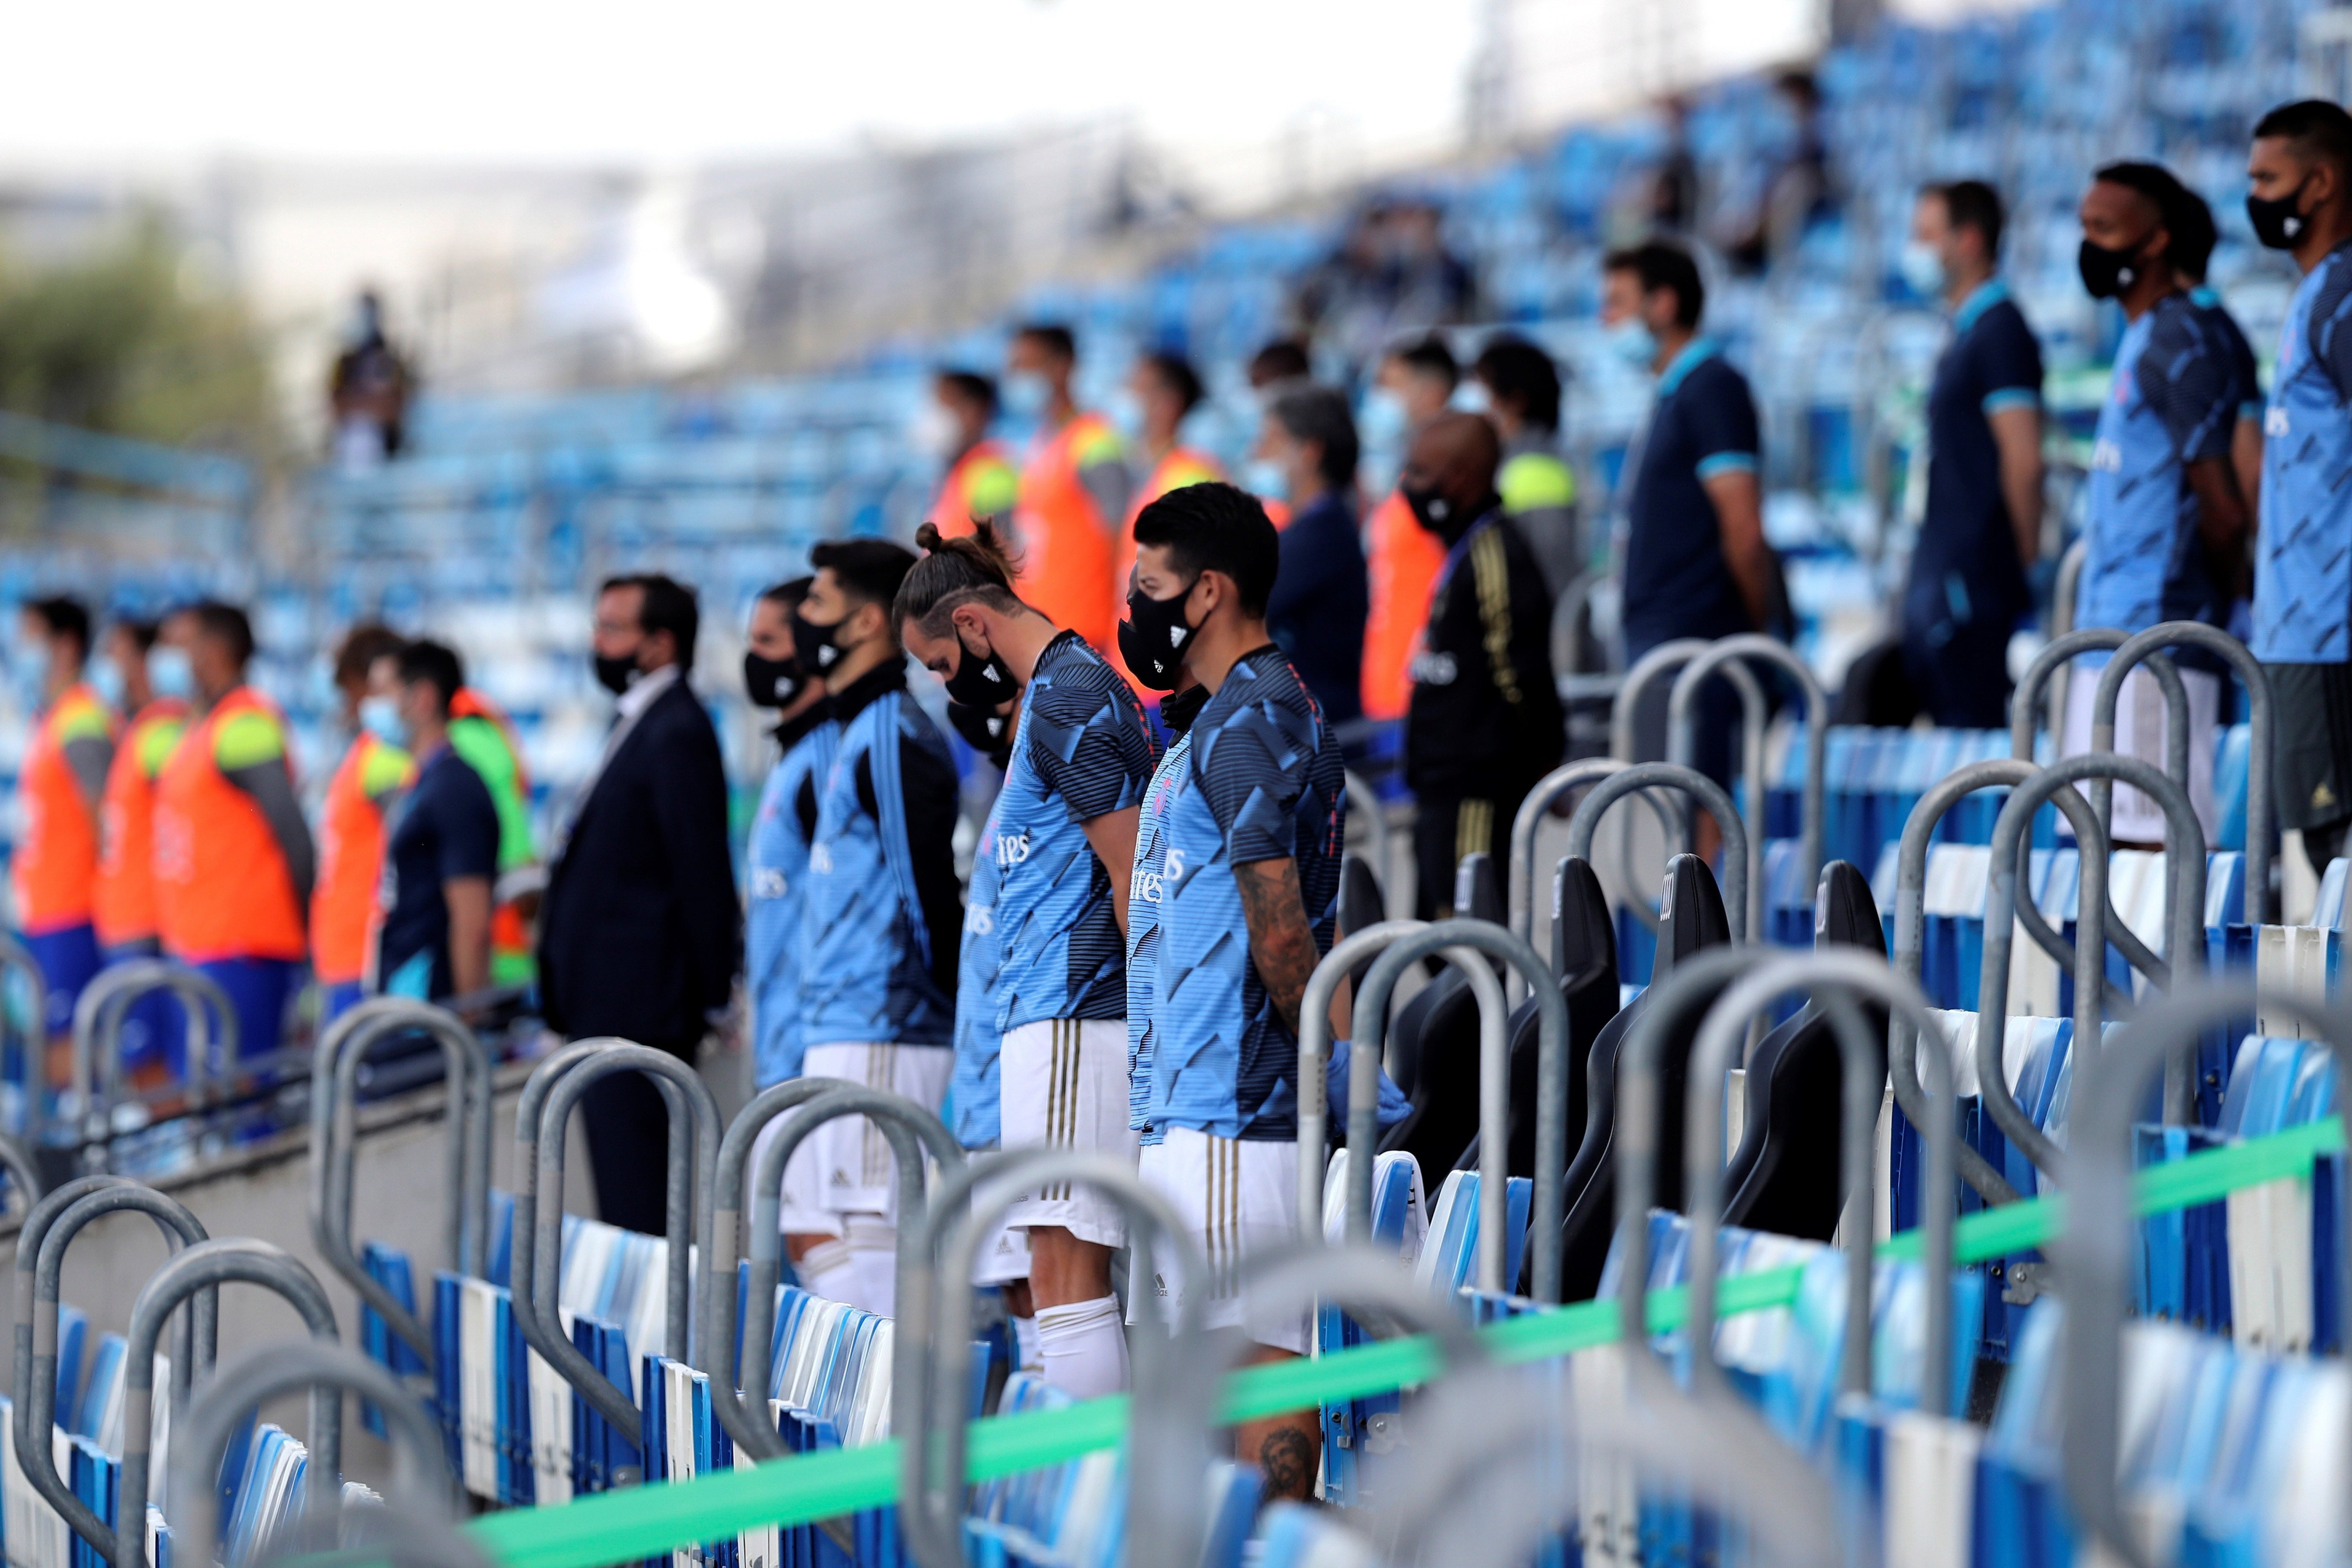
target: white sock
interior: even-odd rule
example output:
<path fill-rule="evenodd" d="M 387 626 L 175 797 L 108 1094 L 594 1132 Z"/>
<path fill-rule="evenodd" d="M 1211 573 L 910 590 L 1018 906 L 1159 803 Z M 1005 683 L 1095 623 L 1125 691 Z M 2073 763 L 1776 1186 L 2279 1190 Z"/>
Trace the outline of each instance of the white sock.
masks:
<path fill-rule="evenodd" d="M 1129 1384 L 1129 1354 L 1118 1297 L 1109 1295 L 1094 1301 L 1037 1309 L 1035 1320 L 1045 1380 L 1079 1401 L 1127 1390 Z"/>
<path fill-rule="evenodd" d="M 1039 1326 L 1035 1317 L 1016 1316 L 1007 1313 L 1014 1339 L 1015 1370 L 1032 1373 L 1041 1373 L 1043 1364 Z"/>
<path fill-rule="evenodd" d="M 829 1239 L 815 1245 L 798 1260 L 794 1267 L 805 1287 L 816 1296 L 837 1301 L 851 1301 L 853 1290 L 852 1256 L 847 1242 L 839 1239 Z"/>
<path fill-rule="evenodd" d="M 854 1293 L 845 1299 L 863 1310 L 886 1317 L 894 1316 L 897 1257 L 896 1229 L 885 1219 L 852 1218 L 845 1222 Z"/>

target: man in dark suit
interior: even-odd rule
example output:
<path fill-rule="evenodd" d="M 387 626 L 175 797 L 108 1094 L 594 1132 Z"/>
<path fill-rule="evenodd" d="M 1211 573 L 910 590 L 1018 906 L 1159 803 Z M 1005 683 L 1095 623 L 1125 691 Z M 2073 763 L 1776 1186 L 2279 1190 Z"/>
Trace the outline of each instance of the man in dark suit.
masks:
<path fill-rule="evenodd" d="M 546 1021 L 567 1037 L 616 1036 L 670 1052 L 691 1065 L 711 1015 L 728 1005 L 740 958 L 740 915 L 727 839 L 727 790 L 717 735 L 688 680 L 699 618 L 693 592 L 665 575 L 633 575 L 604 582 L 594 609 L 593 648 L 597 679 L 618 696 L 617 712 L 596 773 L 583 789 L 550 872 L 541 920 L 540 971 Z M 608 1076 L 589 1091 L 583 1103 L 600 1214 L 609 1223 L 652 1234 L 662 1231 L 666 1215 L 667 1119 L 658 1089 L 640 1073 Z"/>

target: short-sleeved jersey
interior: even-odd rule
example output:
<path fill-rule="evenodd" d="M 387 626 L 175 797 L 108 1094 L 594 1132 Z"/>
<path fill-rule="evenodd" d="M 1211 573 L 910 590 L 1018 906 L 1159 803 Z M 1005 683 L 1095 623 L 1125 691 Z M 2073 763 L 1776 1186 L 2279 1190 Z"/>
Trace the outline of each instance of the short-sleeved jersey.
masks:
<path fill-rule="evenodd" d="M 1925 506 L 1905 597 L 1905 623 L 1912 634 L 1939 643 L 1936 631 L 1985 619 L 2014 622 L 2031 601 L 2000 476 L 2000 455 L 1989 416 L 2006 410 L 2041 407 L 2043 368 L 2038 340 L 2000 278 L 1987 280 L 1963 300 L 1953 316 L 1952 335 L 1935 369 L 1927 408 L 1929 454 Z"/>
<path fill-rule="evenodd" d="M 444 888 L 451 881 L 472 878 L 492 883 L 497 875 L 500 824 L 496 804 L 479 775 L 446 745 L 420 760 L 415 782 L 389 813 L 379 904 L 382 913 L 375 974 L 383 990 L 427 999 L 449 995 L 455 987 L 449 950 L 450 916 Z"/>
<path fill-rule="evenodd" d="M 2228 365 L 2239 419 L 2259 421 L 2263 412 L 2259 364 L 2247 338 L 2215 288 L 2201 285 L 2189 292 L 2189 298 Z"/>
<path fill-rule="evenodd" d="M 950 1098 L 955 1135 L 967 1150 L 995 1147 L 1002 1141 L 1000 1063 L 1003 1031 L 998 1026 L 995 993 L 1001 950 L 997 936 L 998 873 L 995 858 L 998 816 L 992 809 L 976 843 L 961 931 Z"/>
<path fill-rule="evenodd" d="M 935 941 L 957 944 L 961 933 L 950 926 L 934 933 L 921 886 L 918 853 L 944 854 L 954 815 L 954 769 L 944 739 L 905 691 L 902 667 L 878 672 L 888 684 L 845 718 L 834 760 L 818 789 L 802 929 L 802 1039 L 806 1046 L 834 1043 L 891 1043 L 950 1048 L 953 1040 L 952 977 L 934 966 Z M 919 852 L 911 837 L 918 818 L 925 842 Z M 916 757 L 920 777 L 908 779 L 909 756 Z M 921 800 L 910 800 L 910 782 L 920 786 Z"/>
<path fill-rule="evenodd" d="M 1150 1071 L 1150 1122 L 1251 1140 L 1283 1140 L 1296 1136 L 1296 1039 L 1280 1018 L 1250 959 L 1248 930 L 1235 872 L 1238 866 L 1286 856 L 1295 861 L 1306 914 L 1319 952 L 1328 950 L 1336 915 L 1343 817 L 1343 766 L 1336 739 L 1294 668 L 1270 645 L 1240 658 L 1194 722 L 1186 768 L 1168 775 Z"/>
<path fill-rule="evenodd" d="M 2111 388 L 2101 409 L 2092 456 L 2086 510 L 2088 550 L 2078 592 L 2075 624 L 2137 632 L 2167 620 L 2221 621 L 2222 611 L 2197 527 L 2199 505 L 2186 473 L 2189 464 L 2228 456 L 2236 418 L 2231 371 L 2221 350 L 2184 295 L 2168 297 L 2129 325 L 2119 346 Z"/>
<path fill-rule="evenodd" d="M 1134 864 L 1130 875 L 1127 939 L 1127 1009 L 1131 1127 L 1149 1133 L 1154 1005 L 1168 808 L 1178 778 L 1190 767 L 1191 741 L 1189 730 L 1174 736 L 1152 775 L 1139 818 Z"/>
<path fill-rule="evenodd" d="M 792 738 L 763 786 L 746 845 L 746 979 L 752 1017 L 755 1086 L 761 1090 L 801 1074 L 805 1043 L 799 1034 L 801 909 L 810 847 L 793 803 L 803 783 L 827 772 L 838 745 L 839 725 L 826 716 Z"/>
<path fill-rule="evenodd" d="M 1704 482 L 1724 473 L 1758 470 L 1760 447 L 1758 418 L 1748 383 L 1704 337 L 1689 343 L 1663 372 L 1627 507 L 1622 616 L 1628 648 L 1635 653 L 1678 636 L 1713 638 L 1755 630 L 1725 558 L 1718 517 Z"/>
<path fill-rule="evenodd" d="M 2352 622 L 2352 242 L 2331 251 L 2298 285 L 2286 318 L 2263 423 L 2264 452 L 2255 580 L 2253 653 L 2263 660 L 2284 663 L 2340 663 L 2347 660 L 2347 622 Z"/>
<path fill-rule="evenodd" d="M 995 863 L 1000 883 L 994 906 L 1001 954 L 995 993 L 1000 1033 L 1038 1021 L 1063 1019 L 1118 1019 L 1126 1014 L 1125 958 L 1108 873 L 1094 854 L 1082 823 L 1139 804 L 1157 757 L 1151 727 L 1139 701 L 1106 660 L 1074 633 L 1062 632 L 1043 650 L 1022 695 L 1015 745 L 996 806 Z"/>

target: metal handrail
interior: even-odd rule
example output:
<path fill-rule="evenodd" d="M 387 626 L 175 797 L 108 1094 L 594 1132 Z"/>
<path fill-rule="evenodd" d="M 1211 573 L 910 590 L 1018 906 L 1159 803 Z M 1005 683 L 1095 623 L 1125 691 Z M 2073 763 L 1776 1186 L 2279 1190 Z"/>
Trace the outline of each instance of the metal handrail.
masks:
<path fill-rule="evenodd" d="M 1728 670 L 1730 660 L 1757 660 L 1778 668 L 1798 685 L 1804 700 L 1807 770 L 1802 797 L 1801 837 L 1804 887 L 1816 886 L 1822 867 L 1825 836 L 1827 736 L 1831 722 L 1830 698 L 1809 665 L 1783 642 L 1754 632 L 1720 639 L 1682 669 L 1669 693 L 1669 759 L 1688 763 L 1696 754 L 1696 695 L 1708 675 Z M 1748 749 L 1746 778 L 1751 798 L 1747 810 L 1751 821 L 1750 929 L 1761 931 L 1762 865 L 1767 781 L 1763 766 L 1763 737 L 1759 727 Z"/>
<path fill-rule="evenodd" d="M 408 998 L 382 997 L 364 1001 L 332 1024 L 314 1052 L 311 1089 L 312 1147 L 310 1232 L 321 1257 L 430 1368 L 438 1363 L 433 1337 L 413 1312 L 363 1268 L 352 1235 L 357 1075 L 370 1049 L 400 1034 L 421 1030 L 436 1040 L 445 1063 L 445 1128 L 449 1199 L 445 1226 L 445 1254 L 459 1273 L 478 1279 L 486 1275 L 488 1256 L 492 1069 L 488 1050 L 454 1012 Z"/>
<path fill-rule="evenodd" d="M 1297 1228 L 1302 1241 L 1318 1241 L 1323 1237 L 1322 1210 L 1328 1130 L 1328 1103 L 1325 1075 L 1330 1046 L 1329 1011 L 1339 986 L 1358 966 L 1402 936 L 1426 928 L 1427 923 L 1416 920 L 1385 920 L 1343 936 L 1311 971 L 1301 998 L 1297 1066 Z M 1359 995 L 1353 1018 L 1363 1019 Z"/>
<path fill-rule="evenodd" d="M 188 1092 L 193 1103 L 208 1100 L 214 1079 L 212 1054 L 216 1027 L 225 1066 L 236 1062 L 241 1050 L 236 1012 L 217 982 L 201 971 L 164 958 L 142 958 L 107 967 L 84 989 L 76 1002 L 72 1027 L 72 1085 L 81 1114 L 83 1140 L 102 1145 L 111 1132 L 111 1111 L 121 1099 L 121 1032 L 131 1000 L 157 989 L 179 996 L 189 1024 L 185 1055 Z"/>
<path fill-rule="evenodd" d="M 1384 899 L 1395 875 L 1393 838 L 1383 805 L 1374 786 L 1353 768 L 1344 772 L 1344 793 L 1352 816 L 1359 806 L 1374 847 L 1375 863 L 1379 871 Z"/>
<path fill-rule="evenodd" d="M 781 1270 L 780 1192 L 783 1171 L 797 1147 L 821 1124 L 848 1115 L 862 1115 L 875 1123 L 891 1146 L 898 1166 L 897 1287 L 902 1307 L 906 1291 L 922 1289 L 924 1260 L 919 1226 L 927 1210 L 925 1153 L 949 1174 L 964 1166 L 964 1150 L 935 1113 L 903 1096 L 858 1084 L 829 1089 L 800 1107 L 776 1136 L 754 1152 L 749 1309 L 742 1356 L 744 1384 L 763 1409 L 772 1367 L 774 1299 Z M 764 1428 L 752 1447 L 761 1458 L 781 1458 L 787 1450 L 772 1428 Z M 719 1364 L 723 1369 L 728 1347 L 720 1347 Z M 911 1398 L 919 1396 L 920 1389 L 898 1391 Z"/>
<path fill-rule="evenodd" d="M 1486 1281 L 1501 1275 L 1507 1188 L 1508 1115 L 1507 1021 L 1498 985 L 1490 995 L 1478 978 L 1491 957 L 1518 970 L 1532 990 L 1538 1010 L 1538 1098 L 1530 1272 L 1533 1299 L 1548 1303 L 1559 1300 L 1567 1162 L 1566 1098 L 1570 1035 L 1567 1003 L 1532 946 L 1503 926 L 1456 917 L 1392 937 L 1367 973 L 1359 999 L 1357 1039 L 1349 1059 L 1346 1239 L 1352 1242 L 1370 1239 L 1372 1177 L 1378 1135 L 1379 1070 L 1386 1034 L 1388 1000 L 1407 966 L 1434 954 L 1469 970 L 1481 1009 L 1481 1289 L 1508 1289 Z"/>
<path fill-rule="evenodd" d="M 2053 643 L 2073 633 L 2079 580 L 2087 564 L 2089 538 L 2087 534 L 2080 536 L 2062 552 L 2055 572 L 2051 610 L 2051 636 Z M 2053 734 L 2061 731 L 2071 672 L 2062 668 L 2050 683 L 2051 705 L 2049 726 Z"/>
<path fill-rule="evenodd" d="M 1640 705 L 1649 686 L 1661 679 L 1669 680 L 1684 665 L 1713 644 L 1704 638 L 1674 639 L 1654 647 L 1636 661 L 1621 680 L 1612 710 L 1610 756 L 1630 764 L 1634 761 L 1636 720 Z M 1635 890 L 1627 890 L 1622 895 L 1612 891 L 1612 899 L 1627 906 L 1646 927 L 1655 930 L 1659 918 L 1657 910 Z M 1763 715 L 1762 694 L 1750 676 L 1747 685 L 1754 689 L 1754 716 L 1760 727 Z M 1748 713 L 1748 689 L 1739 686 L 1740 675 L 1729 677 L 1741 692 L 1744 717 Z M 1687 812 L 1677 811 L 1683 831 L 1687 833 Z M 1630 845 L 1630 828 L 1625 841 Z"/>
<path fill-rule="evenodd" d="M 23 1043 L 25 1116 L 24 1135 L 34 1146 L 41 1146 L 45 1126 L 47 1091 L 45 1063 L 47 1040 L 47 988 L 44 973 L 27 946 L 12 933 L 0 932 L 0 992 L 5 992 L 6 977 L 12 971 L 25 982 L 29 995 L 30 1030 Z M 0 1040 L 5 1040 L 8 1027 L 5 1008 L 0 1006 Z"/>
<path fill-rule="evenodd" d="M 1724 788 L 1693 768 L 1675 763 L 1650 762 L 1633 765 L 1596 782 L 1570 818 L 1567 854 L 1591 862 L 1592 839 L 1602 814 L 1615 800 L 1634 790 L 1663 786 L 1677 788 L 1693 796 L 1717 819 L 1724 841 L 1724 900 L 1733 941 L 1748 940 L 1747 892 L 1750 855 L 1746 827 Z"/>
<path fill-rule="evenodd" d="M 227 1282 L 249 1282 L 275 1291 L 292 1304 L 314 1339 L 333 1343 L 339 1338 L 332 1307 L 316 1277 L 289 1253 L 259 1240 L 222 1239 L 197 1243 L 172 1259 L 150 1281 L 133 1303 L 127 1338 L 123 1451 L 121 1464 L 118 1519 L 124 1521 L 114 1532 L 114 1568 L 146 1568 L 144 1520 L 150 1482 L 153 1354 L 163 1322 L 189 1295 Z M 311 1403 L 307 1475 L 310 1510 L 322 1512 L 337 1507 L 341 1492 L 340 1396 L 314 1388 Z M 173 1496 L 171 1503 L 187 1502 L 201 1511 L 205 1502 Z"/>

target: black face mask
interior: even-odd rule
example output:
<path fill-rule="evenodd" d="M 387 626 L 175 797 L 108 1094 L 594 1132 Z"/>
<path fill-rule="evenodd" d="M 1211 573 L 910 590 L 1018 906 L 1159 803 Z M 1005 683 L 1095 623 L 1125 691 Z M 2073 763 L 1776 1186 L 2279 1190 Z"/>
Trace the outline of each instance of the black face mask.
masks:
<path fill-rule="evenodd" d="M 638 669 L 636 655 L 611 656 L 598 654 L 593 657 L 594 673 L 599 685 L 617 695 L 626 691 Z"/>
<path fill-rule="evenodd" d="M 2144 272 L 2138 252 L 2147 242 L 2146 238 L 2124 247 L 2103 247 L 2085 237 L 2078 247 L 2078 270 L 2087 292 L 2095 299 L 2118 298 L 2137 285 Z"/>
<path fill-rule="evenodd" d="M 747 695 L 752 706 L 772 709 L 782 709 L 797 698 L 806 685 L 806 677 L 797 659 L 773 660 L 749 650 L 743 655 L 743 672 Z"/>
<path fill-rule="evenodd" d="M 958 664 L 945 681 L 945 691 L 953 703 L 978 709 L 992 709 L 1013 697 L 1019 689 L 1010 669 L 993 650 L 983 659 L 975 657 L 958 638 Z"/>
<path fill-rule="evenodd" d="M 1183 653 L 1198 629 L 1186 623 L 1182 611 L 1192 586 L 1189 583 L 1184 591 L 1166 600 L 1152 600 L 1137 588 L 1128 598 L 1129 619 L 1119 624 L 1118 633 L 1120 654 L 1136 679 L 1150 689 L 1166 692 L 1174 689 Z"/>
<path fill-rule="evenodd" d="M 793 624 L 795 648 L 814 660 L 816 673 L 822 676 L 840 656 L 843 651 L 835 640 L 840 623 L 820 626 L 808 622 L 796 610 L 793 614 Z"/>
<path fill-rule="evenodd" d="M 2281 198 L 2263 198 L 2249 194 L 2245 205 L 2252 228 L 2259 243 L 2268 248 L 2290 251 L 2308 229 L 2309 218 L 2298 209 L 2308 177 L 2290 193 Z"/>
<path fill-rule="evenodd" d="M 1010 747 L 1007 739 L 1012 723 L 1011 716 L 996 714 L 989 709 L 950 701 L 947 710 L 950 727 L 976 752 L 988 758 L 1001 768 L 1009 758 Z"/>
<path fill-rule="evenodd" d="M 1161 701 L 1159 710 L 1161 722 L 1172 736 L 1180 736 L 1187 732 L 1208 699 L 1209 694 L 1205 687 L 1197 685 L 1181 693 L 1171 695 Z"/>
<path fill-rule="evenodd" d="M 1400 486 L 1399 491 L 1420 525 L 1450 544 L 1460 538 L 1475 519 L 1493 508 L 1496 498 L 1490 495 L 1475 506 L 1465 508 L 1433 487 Z"/>

